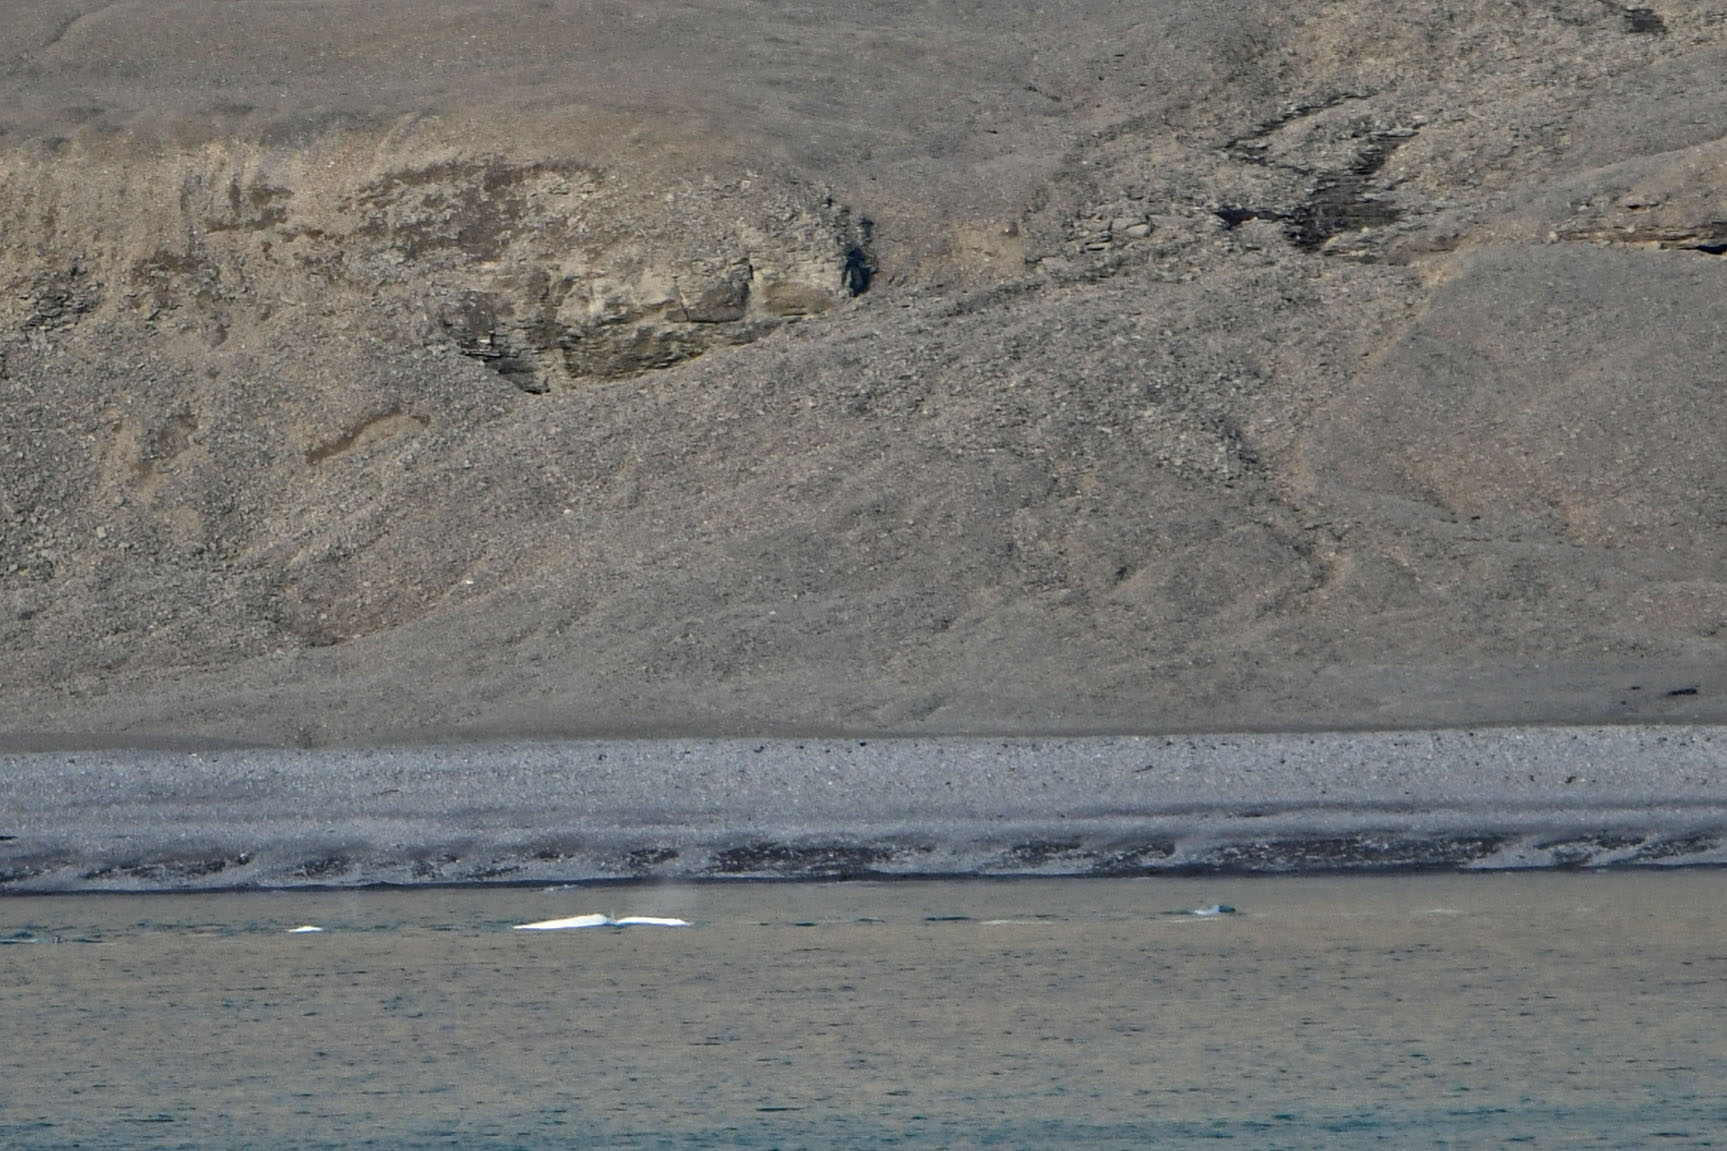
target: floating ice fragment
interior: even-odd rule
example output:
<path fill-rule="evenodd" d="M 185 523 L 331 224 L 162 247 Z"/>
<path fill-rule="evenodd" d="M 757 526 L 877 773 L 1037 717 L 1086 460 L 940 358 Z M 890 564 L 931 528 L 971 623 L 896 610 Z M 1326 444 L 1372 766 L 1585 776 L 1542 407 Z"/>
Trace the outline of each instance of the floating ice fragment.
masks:
<path fill-rule="evenodd" d="M 321 933 L 324 929 L 318 926 L 310 925 L 303 925 L 288 930 L 288 934 L 315 933 Z"/>
<path fill-rule="evenodd" d="M 1236 908 L 1230 905 L 1219 904 L 1206 907 L 1193 909 L 1186 913 L 1198 917 L 1211 917 L 1236 913 Z"/>
<path fill-rule="evenodd" d="M 562 930 L 609 926 L 619 927 L 636 926 L 682 927 L 691 925 L 685 920 L 671 918 L 640 916 L 629 916 L 614 920 L 602 914 L 596 913 L 551 920 L 513 926 L 515 930 Z"/>

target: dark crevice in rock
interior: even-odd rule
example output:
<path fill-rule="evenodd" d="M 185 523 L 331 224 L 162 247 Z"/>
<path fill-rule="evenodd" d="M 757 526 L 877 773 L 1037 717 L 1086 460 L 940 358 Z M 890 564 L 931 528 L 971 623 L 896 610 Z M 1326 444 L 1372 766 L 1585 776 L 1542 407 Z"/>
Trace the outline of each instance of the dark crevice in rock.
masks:
<path fill-rule="evenodd" d="M 842 273 L 844 286 L 848 294 L 854 297 L 866 293 L 869 289 L 874 273 L 872 262 L 866 249 L 856 244 L 847 249 Z"/>
<path fill-rule="evenodd" d="M 847 296 L 854 297 L 861 296 L 870 290 L 877 268 L 873 247 L 874 241 L 875 223 L 869 216 L 854 216 L 850 208 L 836 204 L 830 196 L 825 205 L 833 214 L 834 225 L 844 251 L 841 274 L 841 287 Z"/>
<path fill-rule="evenodd" d="M 855 297 L 865 294 L 871 287 L 876 271 L 876 264 L 872 249 L 874 234 L 874 222 L 867 217 L 860 217 L 857 222 L 852 241 L 848 246 L 845 255 L 842 275 L 843 285 L 848 295 Z"/>

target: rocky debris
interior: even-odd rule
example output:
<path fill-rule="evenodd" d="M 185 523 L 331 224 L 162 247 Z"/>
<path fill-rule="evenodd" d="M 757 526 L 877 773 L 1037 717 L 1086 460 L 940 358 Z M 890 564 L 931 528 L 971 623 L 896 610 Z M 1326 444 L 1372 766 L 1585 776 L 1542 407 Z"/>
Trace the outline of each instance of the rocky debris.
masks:
<path fill-rule="evenodd" d="M 411 728 L 658 723 L 957 730 L 1437 717 L 1686 718 L 1722 706 L 1712 665 L 1727 612 L 1721 580 L 1718 377 L 1727 9 L 1630 9 L 1588 0 L 1450 11 L 1411 2 L 1306 10 L 1185 1 L 1157 11 L 1084 0 L 1058 23 L 1029 3 L 999 4 L 986 28 L 852 11 L 803 23 L 794 49 L 752 21 L 655 6 L 659 36 L 464 0 L 438 18 L 519 29 L 519 41 L 416 70 L 393 2 L 351 14 L 357 54 L 325 53 L 317 83 L 282 65 L 322 49 L 298 8 L 247 9 L 247 37 L 197 38 L 198 2 L 144 17 L 118 8 L 0 77 L 0 643 L 16 654 L 0 683 L 9 725 L 180 727 L 309 743 Z M 1696 697 L 1629 690 L 1620 672 L 1649 661 L 1695 669 Z M 835 83 L 862 63 L 877 70 L 866 89 Z"/>
<path fill-rule="evenodd" d="M 28 304 L 28 309 L 21 326 L 26 330 L 51 331 L 70 329 L 101 303 L 101 288 L 91 278 L 81 263 L 74 261 L 61 270 L 38 275 L 20 298 Z"/>
<path fill-rule="evenodd" d="M 1074 221 L 1071 230 L 1072 237 L 1070 252 L 1104 252 L 1112 247 L 1149 237 L 1154 227 L 1141 206 L 1130 204 L 1116 204 L 1097 209 L 1084 219 Z"/>

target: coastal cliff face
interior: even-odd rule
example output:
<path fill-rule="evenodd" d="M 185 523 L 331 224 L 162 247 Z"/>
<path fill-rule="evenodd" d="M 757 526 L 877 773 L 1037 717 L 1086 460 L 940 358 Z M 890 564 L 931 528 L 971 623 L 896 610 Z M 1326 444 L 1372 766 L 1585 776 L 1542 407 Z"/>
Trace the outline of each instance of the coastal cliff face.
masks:
<path fill-rule="evenodd" d="M 1722 717 L 1721 630 L 1727 626 L 1727 375 L 1727 4 L 1081 2 L 1055 19 L 1027 1 L 937 6 L 468 0 L 447 4 L 37 1 L 0 3 L 15 34 L 0 52 L 0 649 L 0 731 L 323 742 L 464 734 L 653 731 L 1007 731 Z"/>

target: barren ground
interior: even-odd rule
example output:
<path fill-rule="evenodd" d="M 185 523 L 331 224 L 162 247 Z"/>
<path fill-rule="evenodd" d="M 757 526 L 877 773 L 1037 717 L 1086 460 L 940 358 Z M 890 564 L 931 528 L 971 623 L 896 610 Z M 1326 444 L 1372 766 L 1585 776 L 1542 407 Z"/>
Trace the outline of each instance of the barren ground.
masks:
<path fill-rule="evenodd" d="M 230 740 L 301 744 L 604 733 L 1092 731 L 1726 719 L 1721 633 L 1727 622 L 1727 368 L 1727 2 L 1625 7 L 1594 0 L 1255 3 L 1249 0 L 921 3 L 293 0 L 5 0 L 0 76 L 0 724 L 11 746 Z"/>

